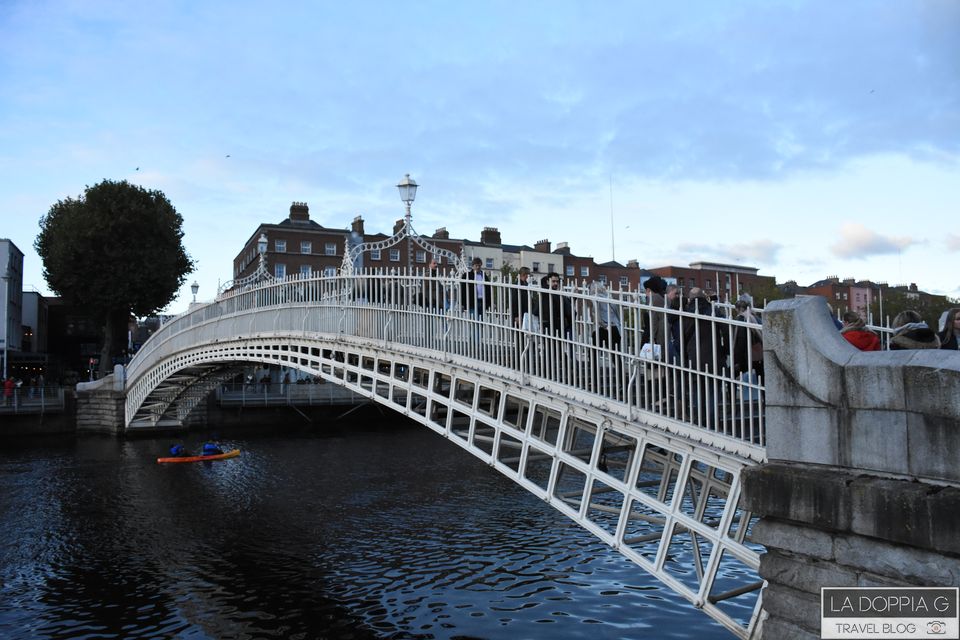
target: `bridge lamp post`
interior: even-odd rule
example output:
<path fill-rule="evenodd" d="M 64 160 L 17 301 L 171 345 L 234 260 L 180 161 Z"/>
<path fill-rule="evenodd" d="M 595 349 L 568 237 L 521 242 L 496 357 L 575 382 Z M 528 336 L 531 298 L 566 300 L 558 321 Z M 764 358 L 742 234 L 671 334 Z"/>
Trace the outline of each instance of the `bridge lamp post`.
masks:
<path fill-rule="evenodd" d="M 194 281 L 191 285 L 191 290 L 193 297 L 193 303 L 196 303 L 196 296 L 198 292 L 199 288 L 199 285 L 195 279 Z"/>
<path fill-rule="evenodd" d="M 410 178 L 409 174 L 405 174 L 405 176 L 397 186 L 400 195 L 401 201 L 405 203 L 406 208 L 405 217 L 405 230 L 407 237 L 407 274 L 411 276 L 412 260 L 412 246 L 411 233 L 412 229 L 411 210 L 411 206 L 414 200 L 418 186 L 416 182 Z"/>
<path fill-rule="evenodd" d="M 265 256 L 267 251 L 268 241 L 266 234 L 262 232 L 259 237 L 257 243 L 257 248 L 259 256 L 259 271 L 266 274 L 266 260 Z"/>

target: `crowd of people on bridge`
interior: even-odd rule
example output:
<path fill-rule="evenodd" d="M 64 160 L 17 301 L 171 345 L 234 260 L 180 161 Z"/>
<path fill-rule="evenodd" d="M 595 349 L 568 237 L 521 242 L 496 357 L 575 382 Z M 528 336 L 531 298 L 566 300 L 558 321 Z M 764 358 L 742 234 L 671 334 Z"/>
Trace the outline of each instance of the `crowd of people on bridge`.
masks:
<path fill-rule="evenodd" d="M 536 284 L 528 267 L 519 268 L 505 301 L 493 284 L 480 258 L 473 258 L 469 271 L 460 276 L 458 286 L 443 282 L 441 270 L 435 261 L 431 261 L 423 286 L 414 294 L 410 285 L 381 285 L 379 292 L 365 292 L 363 297 L 371 301 L 397 302 L 406 299 L 438 312 L 460 307 L 471 319 L 490 321 L 489 315 L 507 313 L 509 324 L 514 328 L 568 341 L 583 340 L 585 334 L 595 346 L 616 352 L 623 348 L 625 325 L 622 302 L 631 298 L 618 293 L 617 299 L 607 302 L 599 299 L 612 297 L 605 283 L 595 282 L 580 292 L 588 292 L 597 299 L 588 303 L 571 295 L 563 276 L 555 272 L 545 273 Z M 664 308 L 664 314 L 648 310 L 640 313 L 642 336 L 635 348 L 642 349 L 639 357 L 684 365 L 695 370 L 716 372 L 727 366 L 734 377 L 763 378 L 763 345 L 761 315 L 754 309 L 750 295 L 741 295 L 732 308 L 697 287 L 692 287 L 682 296 L 680 289 L 654 274 L 642 283 L 642 301 L 654 309 Z M 857 311 L 847 311 L 836 321 L 842 337 L 859 349 L 866 351 L 890 350 L 932 348 L 959 349 L 960 312 L 951 308 L 942 315 L 939 333 L 932 330 L 915 310 L 899 312 L 891 324 L 893 331 L 886 339 L 870 328 Z M 724 325 L 713 321 L 720 318 L 737 320 L 735 324 Z M 585 323 L 589 325 L 586 332 L 577 332 L 576 327 Z"/>

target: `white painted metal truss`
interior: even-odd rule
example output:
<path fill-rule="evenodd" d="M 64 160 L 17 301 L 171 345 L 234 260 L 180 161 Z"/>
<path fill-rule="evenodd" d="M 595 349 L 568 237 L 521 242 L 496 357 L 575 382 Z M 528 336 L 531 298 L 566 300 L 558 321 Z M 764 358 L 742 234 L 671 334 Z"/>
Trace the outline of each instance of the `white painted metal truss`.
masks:
<path fill-rule="evenodd" d="M 490 305 L 480 313 L 469 301 L 474 283 L 458 278 L 366 274 L 347 278 L 289 279 L 254 290 L 233 292 L 169 321 L 145 344 L 128 369 L 127 422 L 130 429 L 180 423 L 207 392 L 254 362 L 300 370 L 353 390 L 418 421 L 483 460 L 570 517 L 742 638 L 755 635 L 760 607 L 759 547 L 749 540 L 755 518 L 740 507 L 740 470 L 764 460 L 762 379 L 732 373 L 732 357 L 723 353 L 721 343 L 762 330 L 760 325 L 645 305 L 634 292 L 592 295 L 574 286 L 562 292 L 495 282 L 489 286 Z M 676 354 L 656 360 L 640 358 L 642 325 L 670 331 L 673 321 L 688 338 Z M 618 346 L 608 326 L 605 341 L 591 339 L 598 318 L 619 314 L 623 329 Z M 521 305 L 547 324 L 558 316 L 556 332 L 534 331 L 536 323 L 516 312 Z"/>

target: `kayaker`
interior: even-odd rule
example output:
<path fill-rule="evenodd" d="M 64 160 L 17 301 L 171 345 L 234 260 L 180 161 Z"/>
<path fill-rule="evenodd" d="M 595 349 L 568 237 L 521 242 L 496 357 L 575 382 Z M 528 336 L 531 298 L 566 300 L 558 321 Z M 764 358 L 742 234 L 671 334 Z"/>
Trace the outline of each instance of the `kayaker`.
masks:
<path fill-rule="evenodd" d="M 189 456 L 189 453 L 182 444 L 174 444 L 169 449 L 171 457 L 184 457 Z"/>
<path fill-rule="evenodd" d="M 219 455 L 223 453 L 223 451 L 217 442 L 209 441 L 203 444 L 202 455 L 206 456 L 213 455 Z"/>

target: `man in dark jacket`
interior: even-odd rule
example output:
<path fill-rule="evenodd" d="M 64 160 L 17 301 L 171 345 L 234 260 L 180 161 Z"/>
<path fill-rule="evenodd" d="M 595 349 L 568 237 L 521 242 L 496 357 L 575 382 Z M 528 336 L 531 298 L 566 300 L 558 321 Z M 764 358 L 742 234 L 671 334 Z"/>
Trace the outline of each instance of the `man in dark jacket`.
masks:
<path fill-rule="evenodd" d="M 477 317 L 482 317 L 485 310 L 489 309 L 491 302 L 491 289 L 486 275 L 482 269 L 482 262 L 480 258 L 474 258 L 472 262 L 472 270 L 464 274 L 461 286 L 461 301 L 465 309 Z"/>
<path fill-rule="evenodd" d="M 540 300 L 540 315 L 544 333 L 551 335 L 564 336 L 571 335 L 573 322 L 572 305 L 570 297 L 562 292 L 559 273 L 551 272 L 542 279 L 542 285 L 549 289 L 549 293 L 542 293 Z"/>
<path fill-rule="evenodd" d="M 511 289 L 511 316 L 515 327 L 520 327 L 524 316 L 529 312 L 530 302 L 530 295 L 529 291 L 519 287 L 528 287 L 530 270 L 528 267 L 521 267 L 518 273 L 517 282 L 518 288 Z"/>

